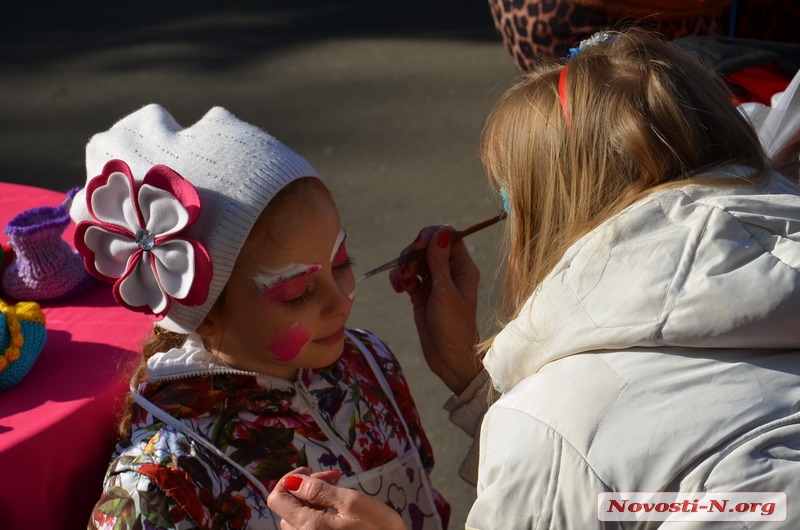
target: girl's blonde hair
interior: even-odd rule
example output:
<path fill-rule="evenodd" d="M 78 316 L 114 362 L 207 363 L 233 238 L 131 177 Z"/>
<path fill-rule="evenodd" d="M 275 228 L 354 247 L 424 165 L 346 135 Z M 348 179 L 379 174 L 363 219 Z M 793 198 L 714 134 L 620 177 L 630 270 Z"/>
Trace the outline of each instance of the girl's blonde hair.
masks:
<path fill-rule="evenodd" d="M 754 182 L 767 174 L 768 164 L 754 130 L 733 104 L 729 93 L 716 73 L 676 47 L 642 30 L 634 28 L 612 33 L 616 37 L 581 51 L 566 63 L 562 60 L 545 61 L 504 94 L 490 114 L 483 131 L 480 153 L 492 187 L 507 194 L 511 213 L 506 225 L 506 243 L 509 257 L 504 280 L 504 304 L 501 320 L 513 318 L 572 243 L 613 215 L 661 186 L 688 181 L 701 171 L 732 162 L 752 167 L 752 173 L 742 178 Z M 742 183 L 741 178 L 717 179 L 713 183 Z M 562 79 L 563 99 L 559 94 L 559 83 Z"/>

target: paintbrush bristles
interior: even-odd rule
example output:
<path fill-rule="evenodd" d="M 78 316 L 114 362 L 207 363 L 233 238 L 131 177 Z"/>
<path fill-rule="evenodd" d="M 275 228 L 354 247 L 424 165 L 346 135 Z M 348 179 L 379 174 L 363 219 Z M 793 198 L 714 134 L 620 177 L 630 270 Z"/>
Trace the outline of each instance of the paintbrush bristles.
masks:
<path fill-rule="evenodd" d="M 424 256 L 427 250 L 423 248 L 398 257 L 361 275 L 355 282 L 359 282 L 376 274 L 393 268 Z M 469 226 L 462 230 L 453 233 L 453 242 L 495 224 L 507 216 L 506 212 L 504 211 L 499 214 Z"/>

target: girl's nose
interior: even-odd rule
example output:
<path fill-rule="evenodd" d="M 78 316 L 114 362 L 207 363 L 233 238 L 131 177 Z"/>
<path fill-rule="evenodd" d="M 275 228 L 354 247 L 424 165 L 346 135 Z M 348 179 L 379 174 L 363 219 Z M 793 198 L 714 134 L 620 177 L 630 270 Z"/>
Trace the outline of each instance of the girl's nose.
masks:
<path fill-rule="evenodd" d="M 355 280 L 341 282 L 337 281 L 331 282 L 327 304 L 327 312 L 333 315 L 349 314 L 352 306 L 355 289 Z"/>

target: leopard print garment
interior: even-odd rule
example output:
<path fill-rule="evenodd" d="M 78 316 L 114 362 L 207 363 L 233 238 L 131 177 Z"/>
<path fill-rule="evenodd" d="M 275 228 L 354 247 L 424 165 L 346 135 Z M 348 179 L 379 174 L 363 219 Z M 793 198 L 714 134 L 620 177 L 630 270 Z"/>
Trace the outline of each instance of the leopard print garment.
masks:
<path fill-rule="evenodd" d="M 578 6 L 569 0 L 488 0 L 495 26 L 519 71 L 524 72 L 533 68 L 540 57 L 546 55 L 566 56 L 569 48 L 599 30 L 613 27 L 617 24 L 634 23 L 656 30 L 671 40 L 685 36 L 708 35 L 727 35 L 730 18 L 730 9 L 724 9 L 708 15 L 678 20 L 619 20 L 611 16 Z M 800 21 L 800 5 L 794 0 L 739 0 L 737 4 L 735 37 L 797 42 L 800 34 L 796 29 Z"/>

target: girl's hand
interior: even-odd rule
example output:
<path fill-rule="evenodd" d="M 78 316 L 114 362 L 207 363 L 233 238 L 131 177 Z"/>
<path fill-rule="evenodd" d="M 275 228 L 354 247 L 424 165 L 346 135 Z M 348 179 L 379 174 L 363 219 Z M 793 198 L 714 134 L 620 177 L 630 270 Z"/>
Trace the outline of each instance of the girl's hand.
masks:
<path fill-rule="evenodd" d="M 300 468 L 283 477 L 269 495 L 268 504 L 271 510 L 282 518 L 281 530 L 356 530 L 406 530 L 401 517 L 393 510 L 384 504 L 360 492 L 335 486 L 338 481 L 338 472 L 329 471 L 309 475 L 308 468 Z"/>
<path fill-rule="evenodd" d="M 430 368 L 455 394 L 460 394 L 482 369 L 481 363 L 475 352 L 475 346 L 480 339 L 477 323 L 477 296 L 480 273 L 462 240 L 452 242 L 453 228 L 449 226 L 431 226 L 423 229 L 413 243 L 404 249 L 403 254 L 422 248 L 427 248 L 425 258 L 416 260 L 391 270 L 390 281 L 397 292 L 406 292 L 410 296 L 416 325 L 423 353 Z"/>

